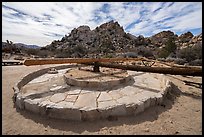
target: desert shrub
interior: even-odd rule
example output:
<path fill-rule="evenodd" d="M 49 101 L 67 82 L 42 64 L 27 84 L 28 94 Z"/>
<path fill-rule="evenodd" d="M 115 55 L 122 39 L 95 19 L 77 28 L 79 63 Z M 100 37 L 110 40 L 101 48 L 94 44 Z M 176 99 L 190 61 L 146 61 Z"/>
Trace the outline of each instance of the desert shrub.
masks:
<path fill-rule="evenodd" d="M 113 55 L 112 54 L 108 54 L 103 57 L 105 58 L 113 58 Z"/>
<path fill-rule="evenodd" d="M 71 56 L 71 52 L 72 51 L 68 50 L 59 49 L 55 51 L 55 57 L 58 58 L 69 58 Z"/>
<path fill-rule="evenodd" d="M 26 51 L 28 55 L 37 55 L 39 51 L 40 50 L 34 49 L 28 48 L 30 49 L 26 49 L 28 50 Z"/>
<path fill-rule="evenodd" d="M 165 61 L 169 62 L 173 62 L 177 59 L 175 58 L 169 57 L 165 59 L 167 60 Z"/>
<path fill-rule="evenodd" d="M 174 63 L 181 65 L 184 65 L 187 61 L 185 59 L 179 58 L 175 58 L 174 61 Z"/>
<path fill-rule="evenodd" d="M 70 57 L 70 55 L 65 53 L 59 53 L 54 56 L 57 58 L 66 58 Z"/>
<path fill-rule="evenodd" d="M 160 58 L 164 58 L 168 57 L 172 52 L 172 55 L 174 51 L 175 52 L 177 48 L 177 46 L 172 38 L 169 38 L 166 43 L 165 45 L 166 46 L 162 48 L 159 53 L 158 57 Z"/>
<path fill-rule="evenodd" d="M 199 59 L 202 59 L 202 42 L 198 43 L 197 43 L 191 47 L 187 47 L 180 50 L 176 53 L 177 57 L 180 58 L 184 58 L 189 62 Z"/>
<path fill-rule="evenodd" d="M 168 57 L 170 53 L 166 50 L 163 48 L 159 51 L 158 58 L 164 58 Z"/>
<path fill-rule="evenodd" d="M 200 49 L 196 47 L 197 48 L 188 47 L 187 48 L 181 49 L 181 50 L 177 52 L 177 57 L 180 58 L 186 59 L 189 63 L 190 62 L 197 59 L 202 59 L 202 49 Z"/>
<path fill-rule="evenodd" d="M 175 52 L 171 52 L 168 56 L 167 58 L 176 58 L 176 53 Z"/>
<path fill-rule="evenodd" d="M 196 66 L 202 66 L 202 59 L 198 59 L 194 60 L 190 62 L 189 61 L 189 65 Z"/>
<path fill-rule="evenodd" d="M 140 46 L 139 48 L 138 46 L 137 53 L 137 54 L 145 57 L 153 57 L 154 56 L 152 50 L 142 46 Z"/>
<path fill-rule="evenodd" d="M 195 46 L 192 47 L 192 51 L 193 51 L 196 59 L 202 59 L 202 42 L 198 43 L 196 43 Z"/>
<path fill-rule="evenodd" d="M 128 52 L 124 54 L 123 57 L 131 58 L 135 58 L 138 57 L 138 54 L 134 52 Z"/>
<path fill-rule="evenodd" d="M 82 45 L 79 45 L 75 46 L 73 50 L 76 52 L 78 52 L 82 54 L 85 54 L 86 50 L 85 49 Z"/>
<path fill-rule="evenodd" d="M 38 50 L 37 54 L 35 54 L 41 58 L 45 58 L 49 56 L 52 56 L 54 53 L 48 50 Z"/>
<path fill-rule="evenodd" d="M 194 55 L 191 53 L 191 49 L 189 47 L 187 48 L 182 49 L 177 52 L 177 57 L 179 58 L 186 59 L 189 63 L 192 59 L 193 61 L 194 56 L 193 58 Z"/>
<path fill-rule="evenodd" d="M 175 51 L 177 48 L 176 44 L 175 43 L 172 38 L 169 38 L 165 45 L 167 45 L 163 48 L 170 53 Z"/>
<path fill-rule="evenodd" d="M 157 58 L 158 61 L 166 61 L 165 58 Z"/>

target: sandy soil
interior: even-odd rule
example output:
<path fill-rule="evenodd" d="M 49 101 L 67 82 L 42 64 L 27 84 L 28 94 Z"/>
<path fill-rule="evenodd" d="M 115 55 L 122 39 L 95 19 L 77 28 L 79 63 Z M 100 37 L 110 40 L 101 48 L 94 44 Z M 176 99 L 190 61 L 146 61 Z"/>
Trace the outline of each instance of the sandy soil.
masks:
<path fill-rule="evenodd" d="M 179 90 L 174 89 L 177 91 L 173 94 L 169 94 L 168 97 L 161 106 L 152 107 L 146 110 L 142 113 L 136 116 L 118 118 L 117 120 L 101 120 L 93 122 L 80 122 L 68 121 L 62 120 L 50 119 L 43 117 L 24 111 L 20 111 L 16 110 L 13 106 L 12 97 L 14 92 L 12 88 L 17 81 L 23 76 L 37 69 L 42 68 L 48 67 L 48 65 L 44 66 L 3 66 L 2 69 L 2 134 L 6 135 L 9 134 L 39 134 L 61 134 L 59 135 L 66 134 L 118 134 L 162 134 L 166 135 L 173 134 L 191 134 L 202 135 L 202 89 L 196 85 L 186 85 L 182 80 L 192 81 L 193 82 L 202 83 L 202 77 L 194 77 L 172 76 L 168 75 L 169 78 L 177 85 Z"/>

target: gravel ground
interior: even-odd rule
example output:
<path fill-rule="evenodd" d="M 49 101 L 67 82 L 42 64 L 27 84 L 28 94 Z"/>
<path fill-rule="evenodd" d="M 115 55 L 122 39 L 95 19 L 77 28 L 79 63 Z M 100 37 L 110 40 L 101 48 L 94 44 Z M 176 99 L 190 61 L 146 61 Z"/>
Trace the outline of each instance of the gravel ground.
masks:
<path fill-rule="evenodd" d="M 121 117 L 116 120 L 103 120 L 88 122 L 89 121 L 82 122 L 78 122 L 62 120 L 50 119 L 43 117 L 24 111 L 19 111 L 14 108 L 12 100 L 13 93 L 14 93 L 12 88 L 17 81 L 23 76 L 37 69 L 43 68 L 54 65 L 47 65 L 43 66 L 2 66 L 2 134 L 5 135 L 33 134 L 42 135 L 46 134 L 47 135 L 68 134 L 66 135 L 75 134 L 118 134 L 116 135 L 123 134 L 157 134 L 166 135 L 181 134 L 202 135 L 202 89 L 196 85 L 187 85 L 181 80 L 185 80 L 193 82 L 202 83 L 202 77 L 193 77 L 173 76 L 168 75 L 169 79 L 173 81 L 177 85 L 179 90 L 174 91 L 178 91 L 168 96 L 165 100 L 161 106 L 157 106 L 149 108 L 142 113 L 136 116 L 126 117 Z"/>

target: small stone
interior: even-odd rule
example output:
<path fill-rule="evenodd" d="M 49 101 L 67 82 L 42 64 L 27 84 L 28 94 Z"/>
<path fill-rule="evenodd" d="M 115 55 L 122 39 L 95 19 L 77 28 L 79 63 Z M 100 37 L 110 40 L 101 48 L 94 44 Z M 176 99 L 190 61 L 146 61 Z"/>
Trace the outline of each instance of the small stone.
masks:
<path fill-rule="evenodd" d="M 56 86 L 58 87 L 54 87 L 49 90 L 53 91 L 58 90 L 62 88 L 62 86 Z"/>
<path fill-rule="evenodd" d="M 58 94 L 54 94 L 50 99 L 50 101 L 54 102 L 55 103 L 62 101 L 66 98 L 66 94 L 64 93 L 56 93 Z"/>
<path fill-rule="evenodd" d="M 75 88 L 74 90 L 72 87 L 68 93 L 68 95 L 72 95 L 73 93 L 73 95 L 78 94 L 81 92 L 81 89 L 79 89 Z"/>
<path fill-rule="evenodd" d="M 79 95 L 68 95 L 66 99 L 64 100 L 70 102 L 75 102 L 78 96 Z"/>
<path fill-rule="evenodd" d="M 150 131 L 149 128 L 147 128 L 143 131 L 148 132 Z"/>
<path fill-rule="evenodd" d="M 58 72 L 55 68 L 51 68 L 48 72 L 48 74 L 57 74 Z"/>
<path fill-rule="evenodd" d="M 81 94 L 80 94 L 74 105 L 75 106 L 79 108 L 93 109 L 97 107 L 96 100 L 96 99 L 99 94 L 99 92 L 89 92 L 91 93 Z"/>
<path fill-rule="evenodd" d="M 102 92 L 101 93 L 98 99 L 96 100 L 99 101 L 105 101 L 112 100 L 112 97 L 108 94 L 110 93 Z"/>

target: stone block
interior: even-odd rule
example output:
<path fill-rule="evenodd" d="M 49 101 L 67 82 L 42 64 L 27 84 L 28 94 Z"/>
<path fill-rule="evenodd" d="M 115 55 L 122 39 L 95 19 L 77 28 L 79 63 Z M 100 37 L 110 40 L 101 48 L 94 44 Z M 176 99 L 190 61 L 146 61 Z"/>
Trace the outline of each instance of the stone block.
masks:
<path fill-rule="evenodd" d="M 136 115 L 144 111 L 144 104 L 141 100 L 138 104 L 137 102 L 136 108 L 134 114 L 135 115 Z"/>
<path fill-rule="evenodd" d="M 136 94 L 138 89 L 132 86 L 127 86 L 123 88 L 118 92 L 124 95 L 126 95 L 130 96 L 134 94 Z"/>
<path fill-rule="evenodd" d="M 116 90 L 108 92 L 111 97 L 115 100 L 119 99 L 119 98 L 123 97 L 123 95 L 117 92 L 121 91 L 119 90 Z"/>
<path fill-rule="evenodd" d="M 20 91 L 18 87 L 18 84 L 15 84 L 14 88 L 13 86 L 14 93 L 19 93 Z"/>
<path fill-rule="evenodd" d="M 22 96 L 17 95 L 16 98 L 16 103 L 15 101 L 16 106 L 20 109 L 25 109 L 24 98 L 20 97 Z"/>
<path fill-rule="evenodd" d="M 74 87 L 70 87 L 72 88 L 68 91 L 68 95 L 75 95 L 80 93 L 81 91 L 81 89 Z"/>
<path fill-rule="evenodd" d="M 77 86 L 84 87 L 90 87 L 91 83 L 89 81 L 79 80 L 78 80 L 80 84 L 80 85 Z"/>
<path fill-rule="evenodd" d="M 152 99 L 148 98 L 144 101 L 144 109 L 148 108 L 149 106 L 150 108 L 151 101 L 151 100 Z"/>
<path fill-rule="evenodd" d="M 139 98 L 135 95 L 131 95 L 133 96 L 124 96 L 116 100 L 119 104 L 124 104 L 128 105 L 130 104 L 139 103 L 137 102 L 141 99 Z"/>
<path fill-rule="evenodd" d="M 98 107 L 97 108 L 102 110 L 106 110 L 117 105 L 116 101 L 114 100 L 108 100 L 110 101 L 106 101 L 98 102 Z"/>
<path fill-rule="evenodd" d="M 80 93 L 81 94 L 92 93 L 93 91 L 86 89 L 82 89 Z"/>
<path fill-rule="evenodd" d="M 98 81 L 90 81 L 90 82 L 89 86 L 95 89 L 100 89 L 100 85 L 99 85 Z"/>
<path fill-rule="evenodd" d="M 128 104 L 130 105 L 126 105 L 126 114 L 130 116 L 130 115 L 134 115 L 136 108 L 137 104 Z"/>
<path fill-rule="evenodd" d="M 55 95 L 51 96 L 50 101 L 54 102 L 55 103 L 65 100 L 66 96 L 66 93 L 56 93 L 58 94 L 53 94 Z"/>
<path fill-rule="evenodd" d="M 163 102 L 163 98 L 162 93 L 161 95 L 160 93 L 156 95 L 156 105 L 159 105 Z"/>
<path fill-rule="evenodd" d="M 84 121 L 92 121 L 97 120 L 101 118 L 101 113 L 96 109 L 94 110 L 89 110 L 87 111 L 81 110 L 81 116 L 82 114 L 81 119 Z"/>
<path fill-rule="evenodd" d="M 74 105 L 75 107 L 80 108 L 84 108 L 84 107 L 88 109 L 97 108 L 96 100 L 97 96 L 98 98 L 99 92 L 89 92 L 91 93 L 81 94 L 80 94 Z"/>
<path fill-rule="evenodd" d="M 79 95 L 68 95 L 65 100 L 65 101 L 70 102 L 75 102 L 78 96 Z"/>
<path fill-rule="evenodd" d="M 110 115 L 113 116 L 125 116 L 126 114 L 126 109 L 125 105 L 118 105 L 114 107 L 111 109 L 111 111 Z"/>
<path fill-rule="evenodd" d="M 54 91 L 62 89 L 62 86 L 57 86 L 49 89 L 51 90 L 49 91 Z"/>
<path fill-rule="evenodd" d="M 97 101 L 105 101 L 112 100 L 112 98 L 109 93 L 105 92 L 101 92 L 101 93 L 98 98 Z"/>
<path fill-rule="evenodd" d="M 126 114 L 126 109 L 125 105 L 119 105 L 115 106 L 110 107 L 112 108 L 102 109 L 98 109 L 101 114 L 101 117 L 102 119 L 107 118 L 110 116 L 125 116 Z"/>
<path fill-rule="evenodd" d="M 54 106 L 56 106 L 64 108 L 74 108 L 74 102 L 71 102 L 63 101 L 58 103 Z"/>
<path fill-rule="evenodd" d="M 25 109 L 34 113 L 39 114 L 40 110 L 39 112 L 39 108 L 38 104 L 30 99 L 25 99 L 27 100 L 24 100 L 25 105 Z"/>
<path fill-rule="evenodd" d="M 60 119 L 64 119 L 77 121 L 81 121 L 81 113 L 79 109 L 65 108 L 61 108 L 51 107 L 46 111 L 48 111 L 47 114 L 48 112 L 48 117 L 53 118 Z"/>
<path fill-rule="evenodd" d="M 108 81 L 104 82 L 100 82 L 99 86 L 100 84 L 99 89 L 100 90 L 107 90 L 111 88 L 112 87 L 114 86 L 110 84 L 112 83 Z"/>
<path fill-rule="evenodd" d="M 152 96 L 150 99 L 150 106 L 155 106 L 156 104 L 156 97 Z"/>

